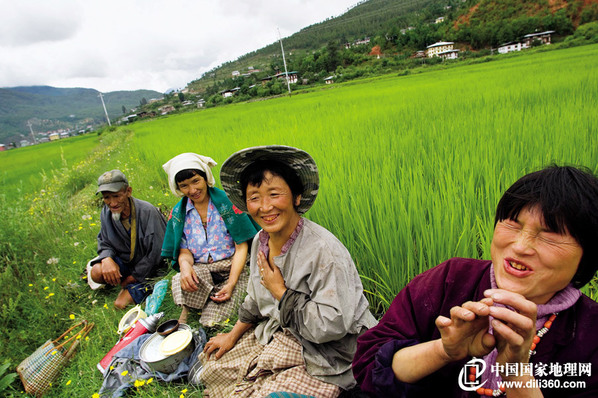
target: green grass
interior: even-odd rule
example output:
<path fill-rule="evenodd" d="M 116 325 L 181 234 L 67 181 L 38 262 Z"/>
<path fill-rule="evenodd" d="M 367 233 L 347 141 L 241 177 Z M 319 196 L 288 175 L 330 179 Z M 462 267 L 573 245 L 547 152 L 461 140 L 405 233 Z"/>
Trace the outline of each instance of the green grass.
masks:
<path fill-rule="evenodd" d="M 488 258 L 494 210 L 501 193 L 521 175 L 552 163 L 584 165 L 598 172 L 598 47 L 594 45 L 515 57 L 497 57 L 491 62 L 434 70 L 400 77 L 392 75 L 337 85 L 297 95 L 206 110 L 144 122 L 102 134 L 100 146 L 92 138 L 71 145 L 89 145 L 86 154 L 64 150 L 67 166 L 60 161 L 39 176 L 50 155 L 41 147 L 11 154 L 11 163 L 0 156 L 5 187 L 21 187 L 19 195 L 0 195 L 0 216 L 4 221 L 0 234 L 0 325 L 12 339 L 0 347 L 0 355 L 15 365 L 49 337 L 56 336 L 76 319 L 87 318 L 97 326 L 48 396 L 89 396 L 100 389 L 101 378 L 94 366 L 116 341 L 115 329 L 122 314 L 112 308 L 114 293 L 89 291 L 79 276 L 86 261 L 94 255 L 101 201 L 94 196 L 97 176 L 107 169 L 118 168 L 126 172 L 136 196 L 168 209 L 178 200 L 171 194 L 161 165 L 180 152 L 195 152 L 210 156 L 220 164 L 233 152 L 248 146 L 271 144 L 295 145 L 311 153 L 320 168 L 321 190 L 307 217 L 328 228 L 347 246 L 357 265 L 374 312 L 381 313 L 404 284 L 415 275 L 453 256 Z M 201 396 L 201 391 L 185 385 L 168 386 L 155 384 L 138 388 L 137 395 L 144 397 L 180 395 L 183 388 L 190 389 L 184 396 Z M 166 316 L 178 316 L 177 310 L 167 297 Z M 584 290 L 596 299 L 596 283 Z M 22 175 L 13 173 L 13 165 L 22 165 Z M 50 258 L 58 258 L 58 264 L 47 264 Z M 20 384 L 12 383 L 18 396 Z M 27 164 L 34 157 L 38 166 Z"/>

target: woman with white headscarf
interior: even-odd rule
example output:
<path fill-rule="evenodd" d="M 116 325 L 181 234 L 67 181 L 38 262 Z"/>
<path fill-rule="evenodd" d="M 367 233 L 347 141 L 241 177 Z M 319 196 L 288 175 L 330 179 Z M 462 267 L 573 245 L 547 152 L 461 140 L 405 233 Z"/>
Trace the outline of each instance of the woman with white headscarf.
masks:
<path fill-rule="evenodd" d="M 247 273 L 243 271 L 247 261 L 248 243 L 259 229 L 247 215 L 235 208 L 222 190 L 214 187 L 215 180 L 211 170 L 216 164 L 213 159 L 193 153 L 183 153 L 166 162 L 162 167 L 168 175 L 169 185 L 174 194 L 182 198 L 174 207 L 169 218 L 162 249 L 162 256 L 171 260 L 173 268 L 180 272 L 172 278 L 173 299 L 176 304 L 183 308 L 179 321 L 183 323 L 187 320 L 189 308 L 199 309 L 202 313 L 199 323 L 209 327 L 226 320 L 235 310 L 241 299 L 247 285 Z"/>

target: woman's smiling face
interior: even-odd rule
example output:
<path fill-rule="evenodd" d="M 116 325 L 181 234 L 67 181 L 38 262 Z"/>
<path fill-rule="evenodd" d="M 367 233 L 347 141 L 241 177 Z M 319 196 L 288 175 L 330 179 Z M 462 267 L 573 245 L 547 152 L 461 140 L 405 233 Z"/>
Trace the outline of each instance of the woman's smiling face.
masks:
<path fill-rule="evenodd" d="M 194 202 L 192 203 L 198 204 L 202 203 L 209 199 L 208 188 L 207 181 L 200 175 L 196 174 L 189 178 L 184 180 L 178 183 L 178 187 L 181 192 L 188 198 Z"/>
<path fill-rule="evenodd" d="M 261 228 L 272 236 L 280 234 L 286 236 L 290 236 L 296 227 L 300 217 L 295 208 L 299 204 L 301 197 L 300 195 L 294 199 L 290 187 L 283 178 L 266 171 L 264 174 L 264 178 L 260 186 L 253 185 L 249 184 L 246 189 L 246 200 L 248 212 L 255 221 L 259 224 Z"/>
<path fill-rule="evenodd" d="M 497 284 L 499 288 L 518 293 L 537 304 L 544 304 L 556 293 L 568 285 L 577 271 L 583 252 L 581 246 L 568 232 L 561 234 L 550 230 L 546 227 L 541 209 L 537 207 L 525 207 L 519 214 L 516 220 L 506 219 L 497 223 L 495 227 L 491 248 L 491 254 Z"/>

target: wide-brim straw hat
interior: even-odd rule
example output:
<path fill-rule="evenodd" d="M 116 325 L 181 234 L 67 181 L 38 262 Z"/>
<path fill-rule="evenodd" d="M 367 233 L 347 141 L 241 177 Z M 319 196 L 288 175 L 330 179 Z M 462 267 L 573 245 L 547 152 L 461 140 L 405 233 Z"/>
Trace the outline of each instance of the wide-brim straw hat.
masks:
<path fill-rule="evenodd" d="M 319 188 L 319 176 L 317 166 L 313 158 L 306 152 L 300 149 L 288 146 L 274 145 L 247 148 L 239 151 L 230 156 L 222 165 L 220 172 L 220 179 L 223 187 L 227 195 L 233 204 L 241 210 L 247 212 L 247 208 L 240 182 L 240 177 L 243 172 L 248 166 L 257 161 L 263 161 L 274 160 L 289 166 L 296 172 L 303 185 L 303 190 L 297 212 L 302 215 L 309 210 L 315 201 Z"/>

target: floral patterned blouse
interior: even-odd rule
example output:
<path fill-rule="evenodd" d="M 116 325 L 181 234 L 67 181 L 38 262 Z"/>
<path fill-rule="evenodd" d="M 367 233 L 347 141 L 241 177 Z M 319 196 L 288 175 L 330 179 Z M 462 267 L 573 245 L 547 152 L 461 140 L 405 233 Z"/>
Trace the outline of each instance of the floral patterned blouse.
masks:
<path fill-rule="evenodd" d="M 235 252 L 235 246 L 233 238 L 228 232 L 225 223 L 210 198 L 208 208 L 207 219 L 204 226 L 201 218 L 192 201 L 187 201 L 185 222 L 180 247 L 182 249 L 188 249 L 193 255 L 195 263 L 209 263 L 225 259 L 232 256 Z"/>

